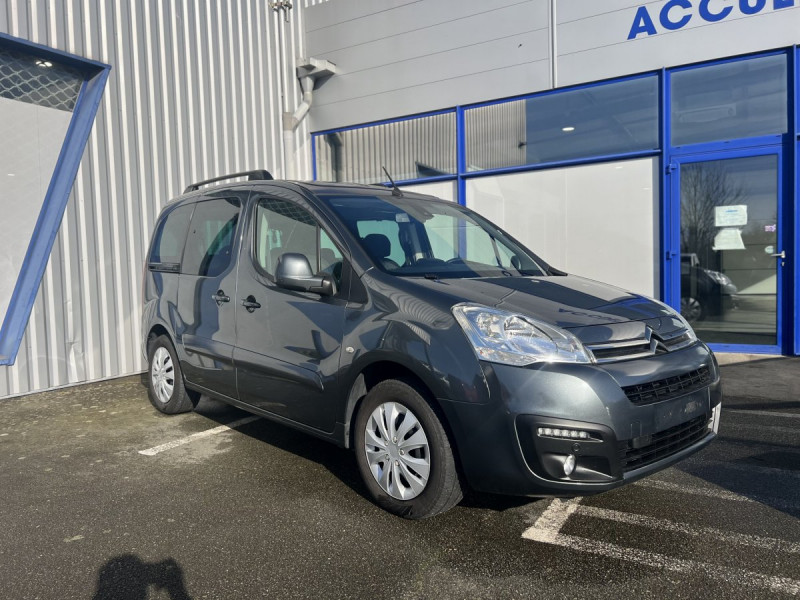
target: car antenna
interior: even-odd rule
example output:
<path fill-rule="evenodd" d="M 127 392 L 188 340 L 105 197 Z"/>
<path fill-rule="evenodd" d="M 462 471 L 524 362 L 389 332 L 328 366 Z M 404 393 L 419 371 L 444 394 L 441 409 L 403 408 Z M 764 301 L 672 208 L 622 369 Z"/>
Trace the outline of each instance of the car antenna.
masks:
<path fill-rule="evenodd" d="M 392 186 L 392 195 L 396 197 L 403 197 L 403 193 L 395 183 L 385 166 L 382 166 L 382 168 Z"/>

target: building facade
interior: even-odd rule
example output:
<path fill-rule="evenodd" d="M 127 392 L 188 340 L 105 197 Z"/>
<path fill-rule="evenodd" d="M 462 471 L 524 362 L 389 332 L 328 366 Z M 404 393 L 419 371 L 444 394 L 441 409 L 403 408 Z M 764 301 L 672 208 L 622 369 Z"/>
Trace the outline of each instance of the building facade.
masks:
<path fill-rule="evenodd" d="M 659 298 L 683 310 L 703 339 L 722 351 L 791 354 L 800 353 L 800 314 L 796 306 L 800 228 L 797 189 L 800 0 L 661 0 L 652 2 L 569 0 L 336 0 L 287 3 L 256 0 L 111 3 L 103 0 L 6 0 L 0 4 L 0 118 L 8 144 L 0 157 L 0 227 L 15 248 L 0 256 L 0 398 L 141 372 L 139 309 L 142 262 L 152 226 L 160 208 L 192 181 L 253 168 L 267 168 L 276 176 L 384 183 L 383 166 L 403 185 L 476 208 L 559 268 Z M 296 71 L 311 58 L 335 65 L 335 74 L 316 81 L 310 111 L 286 141 L 284 113 L 292 113 L 304 99 Z M 65 104 L 40 93 L 42 69 L 51 69 L 47 85 L 67 89 Z"/>

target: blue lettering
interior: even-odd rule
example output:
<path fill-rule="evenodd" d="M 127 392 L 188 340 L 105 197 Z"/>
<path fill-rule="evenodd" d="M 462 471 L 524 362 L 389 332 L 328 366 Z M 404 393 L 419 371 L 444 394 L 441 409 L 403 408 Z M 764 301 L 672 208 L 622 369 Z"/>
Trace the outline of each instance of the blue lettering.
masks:
<path fill-rule="evenodd" d="M 686 14 L 675 22 L 670 19 L 670 11 L 674 8 L 682 8 L 689 11 L 692 7 L 690 0 L 671 0 L 662 7 L 660 14 L 660 22 L 663 27 L 668 30 L 676 30 L 681 28 L 688 24 L 691 19 L 691 14 Z"/>
<path fill-rule="evenodd" d="M 766 4 L 766 0 L 756 0 L 752 6 L 751 4 L 751 0 L 740 0 L 739 4 L 741 12 L 746 15 L 750 15 L 755 14 L 759 12 L 764 8 Z"/>
<path fill-rule="evenodd" d="M 773 0 L 774 9 L 779 9 L 786 8 L 794 6 L 794 0 Z"/>
<path fill-rule="evenodd" d="M 699 7 L 699 12 L 702 19 L 709 22 L 717 22 L 727 17 L 731 13 L 733 9 L 731 6 L 727 6 L 717 13 L 714 13 L 709 10 L 709 6 L 710 0 L 701 0 Z"/>
<path fill-rule="evenodd" d="M 641 33 L 645 33 L 649 36 L 657 33 L 655 26 L 645 6 L 641 6 L 637 10 L 631 30 L 627 39 L 629 40 L 634 39 Z"/>

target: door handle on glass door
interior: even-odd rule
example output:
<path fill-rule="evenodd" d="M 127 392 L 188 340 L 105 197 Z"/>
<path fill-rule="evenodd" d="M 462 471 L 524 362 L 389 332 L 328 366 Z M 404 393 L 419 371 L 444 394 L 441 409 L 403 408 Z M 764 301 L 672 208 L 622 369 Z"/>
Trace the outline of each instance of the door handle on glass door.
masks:
<path fill-rule="evenodd" d="M 785 251 L 781 251 L 780 253 L 775 253 L 771 254 L 771 256 L 776 258 L 785 259 L 786 257 Z"/>

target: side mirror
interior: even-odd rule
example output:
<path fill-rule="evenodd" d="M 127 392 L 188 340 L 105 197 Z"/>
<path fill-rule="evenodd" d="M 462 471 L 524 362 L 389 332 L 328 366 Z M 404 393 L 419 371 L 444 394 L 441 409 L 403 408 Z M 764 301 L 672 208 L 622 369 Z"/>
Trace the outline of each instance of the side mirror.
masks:
<path fill-rule="evenodd" d="M 309 261 L 305 255 L 298 253 L 284 253 L 279 257 L 276 270 L 276 284 L 280 287 L 291 290 L 315 293 L 324 296 L 333 296 L 336 292 L 336 287 L 333 278 L 329 275 L 314 276 Z"/>

